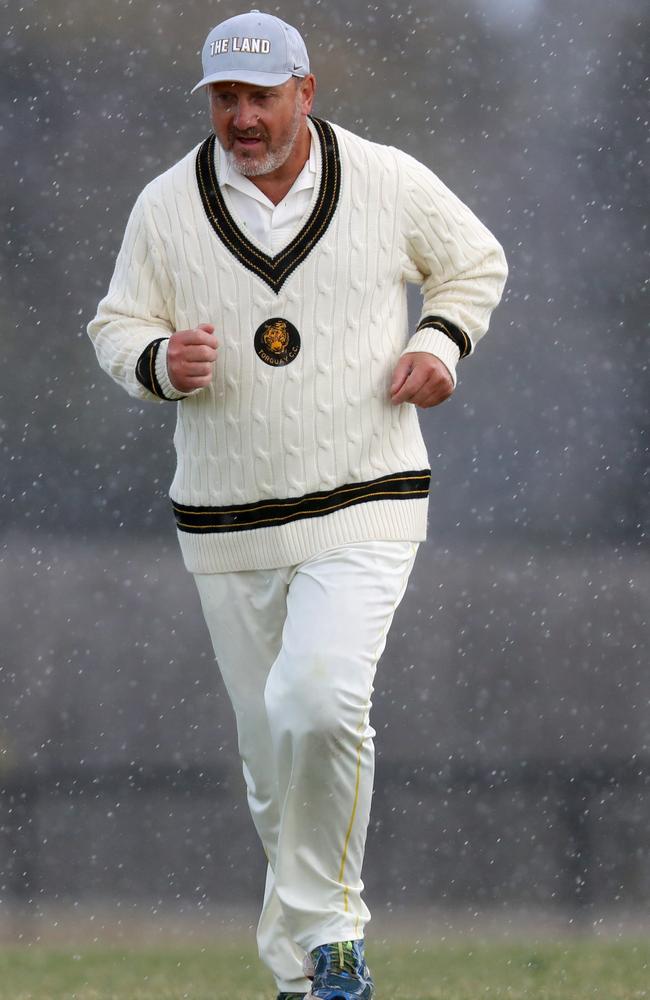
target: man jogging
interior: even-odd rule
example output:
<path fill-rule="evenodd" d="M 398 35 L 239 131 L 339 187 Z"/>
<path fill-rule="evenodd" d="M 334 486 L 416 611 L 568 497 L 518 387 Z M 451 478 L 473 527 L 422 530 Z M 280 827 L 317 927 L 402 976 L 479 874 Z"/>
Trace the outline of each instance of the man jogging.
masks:
<path fill-rule="evenodd" d="M 137 399 L 177 401 L 176 471 L 170 491 L 185 567 L 194 575 L 214 649 L 234 710 L 250 811 L 269 863 L 258 933 L 259 953 L 272 972 L 282 999 L 308 996 L 322 1000 L 371 1000 L 374 986 L 364 957 L 364 928 L 370 916 L 362 897 L 361 873 L 373 782 L 373 735 L 369 715 L 374 675 L 396 607 L 404 594 L 419 542 L 425 539 L 430 468 L 415 408 L 437 406 L 454 392 L 456 365 L 485 333 L 507 276 L 503 251 L 489 232 L 428 168 L 395 148 L 374 144 L 311 114 L 316 86 L 303 40 L 295 29 L 271 15 L 254 11 L 226 20 L 211 31 L 203 48 L 203 77 L 194 89 L 208 93 L 213 133 L 146 187 L 133 207 L 110 287 L 88 329 L 102 367 Z M 406 283 L 419 283 L 424 304 L 416 331 L 408 332 Z"/>

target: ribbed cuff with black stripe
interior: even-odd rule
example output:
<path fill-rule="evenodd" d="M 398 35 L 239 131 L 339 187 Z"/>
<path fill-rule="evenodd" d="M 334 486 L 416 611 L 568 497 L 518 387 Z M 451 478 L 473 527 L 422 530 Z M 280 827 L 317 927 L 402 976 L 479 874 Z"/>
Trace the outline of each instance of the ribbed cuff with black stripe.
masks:
<path fill-rule="evenodd" d="M 460 359 L 464 358 L 472 352 L 472 344 L 468 335 L 461 329 L 454 324 L 443 318 L 435 316 L 427 316 L 422 318 L 417 327 L 415 332 L 419 332 L 425 329 L 435 329 L 440 331 L 453 341 L 457 346 L 460 352 Z"/>
<path fill-rule="evenodd" d="M 165 338 L 159 338 L 149 343 L 136 362 L 136 378 L 147 390 L 160 399 L 167 399 L 159 382 L 156 372 L 156 360 L 160 346 Z"/>
<path fill-rule="evenodd" d="M 152 341 L 141 354 L 136 364 L 136 377 L 141 384 L 158 399 L 168 401 L 178 401 L 203 390 L 201 388 L 195 389 L 188 393 L 179 391 L 172 385 L 167 370 L 166 356 L 169 338 L 163 337 Z"/>

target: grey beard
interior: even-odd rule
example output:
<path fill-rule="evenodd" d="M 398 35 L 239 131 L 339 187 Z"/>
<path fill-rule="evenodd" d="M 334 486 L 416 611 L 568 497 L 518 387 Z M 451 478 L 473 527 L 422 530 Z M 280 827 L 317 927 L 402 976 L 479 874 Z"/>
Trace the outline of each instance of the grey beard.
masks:
<path fill-rule="evenodd" d="M 232 152 L 228 152 L 228 156 L 234 169 L 243 176 L 249 177 L 259 176 L 272 172 L 284 164 L 288 158 L 291 151 L 291 145 L 284 146 L 274 152 L 270 152 L 260 159 L 255 160 L 244 158 L 238 159 Z"/>

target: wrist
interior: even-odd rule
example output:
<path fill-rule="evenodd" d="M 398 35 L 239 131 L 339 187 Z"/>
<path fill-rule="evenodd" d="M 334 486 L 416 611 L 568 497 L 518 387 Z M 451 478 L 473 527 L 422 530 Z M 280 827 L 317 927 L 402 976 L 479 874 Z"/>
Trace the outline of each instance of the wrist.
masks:
<path fill-rule="evenodd" d="M 168 356 L 169 338 L 166 338 L 160 345 L 157 355 L 155 365 L 156 376 L 165 398 L 169 400 L 177 400 L 201 391 L 201 387 L 187 391 L 179 389 L 173 384 L 168 367 Z"/>
<path fill-rule="evenodd" d="M 455 388 L 457 381 L 456 368 L 460 355 L 460 351 L 456 344 L 441 331 L 434 328 L 425 328 L 412 335 L 402 355 L 421 352 L 431 354 L 438 358 L 445 366 L 449 373 Z"/>

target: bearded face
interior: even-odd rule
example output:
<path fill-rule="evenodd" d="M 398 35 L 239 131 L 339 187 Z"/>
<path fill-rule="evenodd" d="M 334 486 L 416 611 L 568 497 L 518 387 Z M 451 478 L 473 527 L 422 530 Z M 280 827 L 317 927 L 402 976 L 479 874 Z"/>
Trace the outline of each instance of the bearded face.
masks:
<path fill-rule="evenodd" d="M 301 81 L 293 78 L 280 86 L 264 88 L 241 83 L 222 82 L 210 85 L 210 104 L 213 129 L 220 144 L 229 155 L 237 171 L 248 177 L 263 176 L 281 167 L 291 155 L 305 112 Z"/>

